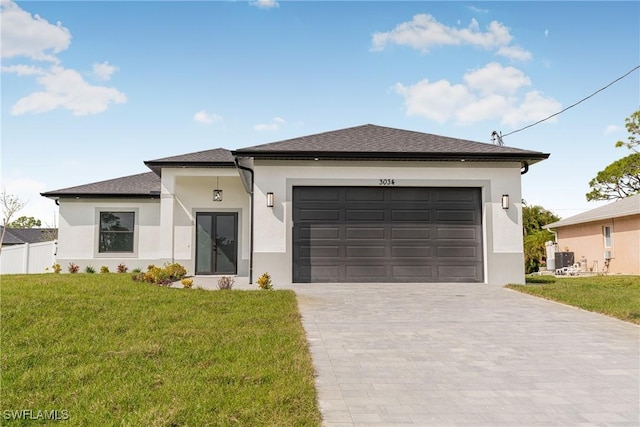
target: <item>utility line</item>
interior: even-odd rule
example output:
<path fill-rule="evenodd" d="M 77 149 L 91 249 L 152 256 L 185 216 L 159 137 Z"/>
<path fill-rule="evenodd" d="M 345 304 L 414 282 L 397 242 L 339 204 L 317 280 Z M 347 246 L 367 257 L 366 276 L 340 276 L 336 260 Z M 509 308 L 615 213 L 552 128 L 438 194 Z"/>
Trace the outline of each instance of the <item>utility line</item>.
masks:
<path fill-rule="evenodd" d="M 556 116 L 574 107 L 592 97 L 598 93 L 606 89 L 627 76 L 640 68 L 640 64 L 626 73 L 605 86 L 599 89 L 593 93 L 577 102 L 556 113 L 549 116 L 532 124 L 526 126 L 522 128 L 508 133 L 500 136 L 500 138 L 503 138 L 526 129 L 536 125 Z"/>

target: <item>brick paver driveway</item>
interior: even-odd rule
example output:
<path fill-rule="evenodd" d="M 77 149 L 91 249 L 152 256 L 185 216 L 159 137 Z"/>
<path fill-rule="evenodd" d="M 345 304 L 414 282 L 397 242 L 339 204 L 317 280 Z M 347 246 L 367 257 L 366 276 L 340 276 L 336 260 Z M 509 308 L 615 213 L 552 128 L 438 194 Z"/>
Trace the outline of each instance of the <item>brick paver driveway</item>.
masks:
<path fill-rule="evenodd" d="M 507 426 L 552 425 L 640 425 L 640 399 L 640 328 L 628 323 L 525 295 L 493 285 L 473 284 L 300 284 L 291 286 L 297 293 L 317 375 L 320 405 L 326 426 L 433 425 L 503 425 Z"/>

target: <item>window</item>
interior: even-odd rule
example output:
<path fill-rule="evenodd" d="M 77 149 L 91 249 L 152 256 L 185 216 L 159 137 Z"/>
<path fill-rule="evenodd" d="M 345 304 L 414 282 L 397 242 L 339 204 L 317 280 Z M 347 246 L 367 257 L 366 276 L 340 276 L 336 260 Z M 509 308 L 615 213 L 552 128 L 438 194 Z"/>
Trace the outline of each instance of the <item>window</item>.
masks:
<path fill-rule="evenodd" d="M 604 226 L 603 229 L 604 243 L 604 247 L 607 248 L 611 248 L 611 227 L 609 226 Z"/>
<path fill-rule="evenodd" d="M 135 212 L 100 212 L 99 245 L 98 251 L 101 253 L 122 252 L 129 253 L 134 253 L 134 236 Z"/>

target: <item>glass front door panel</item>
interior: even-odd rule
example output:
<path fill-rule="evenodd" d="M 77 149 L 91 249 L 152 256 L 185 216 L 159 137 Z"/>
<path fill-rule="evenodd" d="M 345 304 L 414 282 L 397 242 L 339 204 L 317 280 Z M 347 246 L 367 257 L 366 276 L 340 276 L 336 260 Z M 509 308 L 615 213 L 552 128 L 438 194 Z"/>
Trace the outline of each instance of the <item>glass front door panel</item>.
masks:
<path fill-rule="evenodd" d="M 196 224 L 197 228 L 196 233 L 197 244 L 196 263 L 196 274 L 237 274 L 237 213 L 198 213 L 196 216 Z"/>

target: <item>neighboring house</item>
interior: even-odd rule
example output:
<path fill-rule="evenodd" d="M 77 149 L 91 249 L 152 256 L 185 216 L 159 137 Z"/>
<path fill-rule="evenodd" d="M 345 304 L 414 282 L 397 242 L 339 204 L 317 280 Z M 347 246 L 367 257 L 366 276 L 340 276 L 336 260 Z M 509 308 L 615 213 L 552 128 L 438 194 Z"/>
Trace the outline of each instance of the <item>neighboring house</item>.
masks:
<path fill-rule="evenodd" d="M 235 275 L 253 280 L 268 271 L 276 284 L 310 282 L 450 282 L 523 283 L 524 277 L 521 206 L 521 175 L 533 164 L 550 156 L 544 153 L 379 126 L 365 125 L 230 151 L 221 148 L 144 162 L 152 172 L 43 193 L 59 203 L 59 263 L 112 267 L 122 262 L 131 268 L 177 261 L 197 275 Z"/>
<path fill-rule="evenodd" d="M 3 247 L 23 244 L 28 243 L 38 243 L 56 240 L 58 230 L 54 228 L 7 228 L 2 243 Z M 0 226 L 0 235 L 2 232 L 4 227 Z"/>
<path fill-rule="evenodd" d="M 554 223 L 548 224 L 544 228 L 554 231 L 557 235 L 557 242 L 560 250 L 574 252 L 575 261 L 585 260 L 588 267 L 594 271 L 604 271 L 615 274 L 640 274 L 640 194 L 638 194 Z"/>

